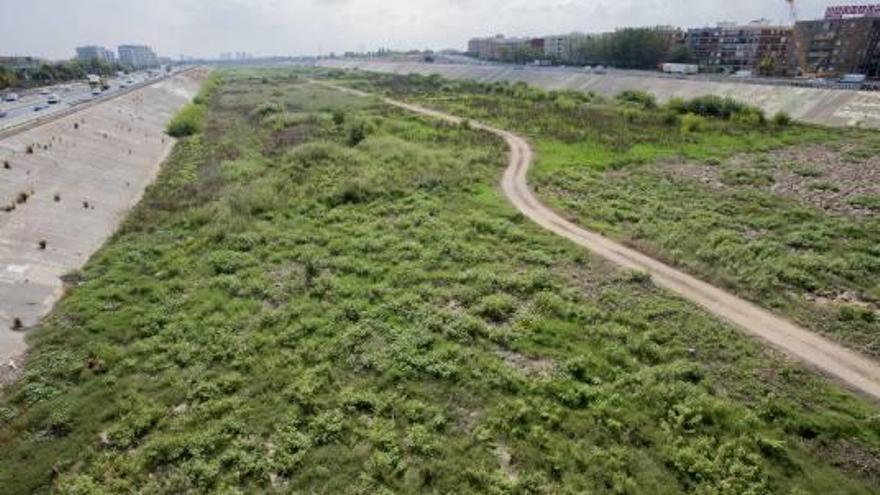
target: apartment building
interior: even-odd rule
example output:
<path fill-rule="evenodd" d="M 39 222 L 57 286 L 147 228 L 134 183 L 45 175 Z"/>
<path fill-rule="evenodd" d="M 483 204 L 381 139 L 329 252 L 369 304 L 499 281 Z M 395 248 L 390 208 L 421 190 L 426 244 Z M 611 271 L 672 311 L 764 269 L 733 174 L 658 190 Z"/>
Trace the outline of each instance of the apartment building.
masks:
<path fill-rule="evenodd" d="M 142 45 L 120 45 L 118 49 L 120 63 L 130 66 L 136 69 L 141 69 L 159 66 L 158 58 L 150 47 Z"/>
<path fill-rule="evenodd" d="M 497 35 L 493 37 L 471 39 L 468 44 L 468 54 L 475 57 L 485 60 L 501 60 L 506 54 L 516 50 L 529 49 L 543 52 L 545 40 L 544 38 L 508 38 L 502 35 Z"/>
<path fill-rule="evenodd" d="M 795 25 L 794 37 L 797 45 L 796 54 L 793 61 L 796 67 L 804 74 L 820 76 L 838 76 L 851 73 L 863 74 L 870 78 L 880 78 L 880 5 L 868 14 L 858 17 L 837 16 L 840 10 L 829 10 L 825 19 L 799 22 Z"/>
<path fill-rule="evenodd" d="M 548 59 L 560 61 L 568 63 L 578 63 L 582 56 L 582 48 L 589 40 L 598 36 L 578 32 L 561 35 L 548 36 L 544 38 L 544 53 Z"/>
<path fill-rule="evenodd" d="M 793 29 L 789 26 L 775 26 L 765 20 L 758 20 L 745 25 L 738 25 L 734 23 L 720 23 L 716 26 L 687 30 L 686 43 L 694 54 L 702 70 L 709 72 L 720 72 L 731 73 L 742 70 L 760 71 L 770 75 L 784 75 L 789 72 L 793 46 Z"/>
<path fill-rule="evenodd" d="M 88 61 L 97 60 L 106 63 L 113 63 L 115 60 L 115 56 L 114 52 L 103 47 L 99 46 L 89 45 L 89 46 L 76 47 L 77 58 L 82 61 Z"/>

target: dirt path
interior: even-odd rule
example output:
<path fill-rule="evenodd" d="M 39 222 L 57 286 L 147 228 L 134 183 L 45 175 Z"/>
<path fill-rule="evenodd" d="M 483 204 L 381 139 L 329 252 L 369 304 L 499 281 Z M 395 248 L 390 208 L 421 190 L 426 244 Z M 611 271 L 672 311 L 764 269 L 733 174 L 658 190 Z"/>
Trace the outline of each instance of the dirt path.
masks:
<path fill-rule="evenodd" d="M 558 215 L 534 196 L 527 183 L 527 173 L 533 162 L 533 150 L 524 139 L 510 132 L 476 123 L 472 127 L 487 131 L 505 140 L 510 150 L 509 164 L 502 178 L 501 187 L 508 199 L 520 212 L 539 225 L 627 269 L 648 272 L 656 285 L 672 291 L 705 309 L 716 316 L 763 340 L 776 348 L 814 368 L 835 377 L 854 389 L 880 400 L 880 365 L 859 353 L 848 349 L 751 303 L 596 233 L 581 228 Z M 426 108 L 385 98 L 386 103 L 409 111 L 455 123 L 462 122 L 461 118 Z M 371 96 L 363 92 L 327 85 L 336 89 L 363 96 Z"/>

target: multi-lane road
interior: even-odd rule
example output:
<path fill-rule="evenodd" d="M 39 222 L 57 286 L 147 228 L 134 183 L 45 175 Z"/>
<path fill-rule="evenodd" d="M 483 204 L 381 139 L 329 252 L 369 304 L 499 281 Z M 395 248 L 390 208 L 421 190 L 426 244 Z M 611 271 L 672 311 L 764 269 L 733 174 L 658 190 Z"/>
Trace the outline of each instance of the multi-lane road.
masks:
<path fill-rule="evenodd" d="M 0 131 L 6 130 L 26 124 L 36 119 L 47 117 L 95 100 L 110 98 L 128 89 L 142 85 L 147 82 L 160 78 L 161 76 L 151 76 L 146 72 L 138 72 L 119 78 L 112 79 L 108 81 L 110 88 L 97 94 L 93 94 L 93 89 L 85 82 L 68 83 L 30 90 L 18 93 L 18 101 L 0 101 L 0 114 L 6 113 L 5 117 L 0 117 Z M 60 97 L 60 102 L 53 104 L 49 104 L 49 99 L 52 94 Z M 5 100 L 5 96 L 13 91 L 0 92 L 0 97 Z"/>

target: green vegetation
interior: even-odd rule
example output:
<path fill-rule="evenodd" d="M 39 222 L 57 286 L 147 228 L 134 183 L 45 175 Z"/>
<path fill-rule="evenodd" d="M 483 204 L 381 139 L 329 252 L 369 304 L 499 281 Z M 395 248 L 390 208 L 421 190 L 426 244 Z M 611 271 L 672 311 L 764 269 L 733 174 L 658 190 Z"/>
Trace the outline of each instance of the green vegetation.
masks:
<path fill-rule="evenodd" d="M 198 95 L 194 98 L 193 102 L 186 105 L 172 118 L 167 127 L 166 131 L 171 137 L 179 138 L 191 136 L 202 132 L 204 121 L 205 108 L 218 85 L 218 81 L 216 77 L 212 77 L 206 82 Z M 264 104 L 254 111 L 256 114 L 264 117 L 272 113 L 278 113 L 273 111 L 274 107 L 272 104 Z"/>
<path fill-rule="evenodd" d="M 592 65 L 601 64 L 623 68 L 656 70 L 660 63 L 668 61 L 686 61 L 692 55 L 685 51 L 672 49 L 668 34 L 651 28 L 625 28 L 603 36 L 584 38 L 575 48 L 575 58 L 578 62 Z"/>
<path fill-rule="evenodd" d="M 774 162 L 772 151 L 809 145 L 846 149 L 840 153 L 855 167 L 867 166 L 880 147 L 876 132 L 826 129 L 793 123 L 787 114 L 778 114 L 768 121 L 760 111 L 731 99 L 709 96 L 687 100 L 675 99 L 653 111 L 647 97 L 632 92 L 621 94 L 613 104 L 596 97 L 568 108 L 553 104 L 555 93 L 506 84 L 452 83 L 436 79 L 411 77 L 408 90 L 396 77 L 374 75 L 360 87 L 390 88 L 406 97 L 471 118 L 487 121 L 529 136 L 538 151 L 538 163 L 530 178 L 542 199 L 583 225 L 619 239 L 661 259 L 681 267 L 868 354 L 880 357 L 880 225 L 876 215 L 851 216 L 828 212 L 804 200 L 774 193 L 774 185 L 789 165 Z M 822 177 L 804 183 L 807 191 L 839 193 L 854 186 L 836 184 Z M 849 198 L 851 206 L 872 210 L 872 195 Z M 803 177 L 819 174 L 794 164 L 794 172 Z M 848 318 L 852 311 L 860 313 L 860 319 Z M 639 112 L 633 114 L 632 105 L 638 104 Z"/>
<path fill-rule="evenodd" d="M 571 53 L 563 60 L 557 60 L 555 56 L 549 55 L 539 46 L 523 43 L 506 46 L 501 46 L 497 55 L 498 60 L 511 63 L 530 63 L 537 60 L 550 60 L 556 62 L 579 65 L 604 65 L 622 68 L 656 70 L 662 62 L 673 62 L 690 63 L 696 61 L 693 52 L 687 47 L 677 45 L 671 46 L 669 34 L 652 28 L 627 28 L 600 36 L 576 38 L 572 40 Z"/>
<path fill-rule="evenodd" d="M 203 124 L 204 114 L 204 107 L 195 103 L 190 103 L 183 107 L 172 119 L 167 128 L 167 133 L 173 137 L 179 138 L 193 135 L 201 132 Z"/>
<path fill-rule="evenodd" d="M 180 140 L 156 183 L 114 237 L 75 278 L 77 282 L 36 335 L 25 376 L 0 399 L 0 486 L 8 492 L 111 493 L 526 493 L 729 494 L 874 493 L 879 482 L 880 420 L 876 408 L 842 391 L 652 285 L 644 274 L 619 272 L 529 223 L 507 204 L 495 187 L 505 161 L 503 143 L 470 127 L 420 118 L 383 104 L 310 84 L 294 71 L 226 72 L 205 100 L 203 131 Z M 595 96 L 557 93 L 540 101 L 563 115 L 578 112 Z M 384 79 L 404 96 L 420 89 L 421 79 Z M 655 118 L 642 112 L 621 128 Z M 353 125 L 363 130 L 363 140 L 351 142 Z M 357 85 L 377 86 L 365 76 L 353 76 Z M 537 126 L 549 122 L 545 112 L 535 112 Z M 281 111 L 258 112 L 266 102 Z M 671 132 L 674 142 L 693 139 Z"/>

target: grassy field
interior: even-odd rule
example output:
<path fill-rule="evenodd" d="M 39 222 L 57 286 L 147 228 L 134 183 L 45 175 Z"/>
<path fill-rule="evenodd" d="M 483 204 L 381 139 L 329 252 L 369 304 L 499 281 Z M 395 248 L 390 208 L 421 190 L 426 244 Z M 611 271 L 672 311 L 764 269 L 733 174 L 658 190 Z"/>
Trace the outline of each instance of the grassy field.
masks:
<path fill-rule="evenodd" d="M 35 336 L 25 376 L 0 399 L 0 486 L 4 493 L 56 492 L 68 494 L 127 493 L 473 493 L 745 494 L 876 493 L 880 484 L 880 415 L 876 406 L 848 394 L 650 284 L 642 274 L 618 271 L 526 222 L 495 189 L 506 151 L 500 142 L 465 125 L 453 126 L 415 117 L 379 103 L 310 84 L 298 72 L 268 71 L 221 73 L 173 128 L 182 138 L 160 176 L 117 235 L 71 281 L 71 290 Z"/>
<path fill-rule="evenodd" d="M 782 314 L 866 354 L 880 356 L 880 133 L 861 130 L 838 130 L 792 124 L 781 115 L 767 118 L 751 108 L 709 99 L 658 105 L 647 95 L 632 92 L 610 101 L 591 94 L 547 92 L 521 85 L 451 82 L 437 78 L 372 75 L 356 84 L 379 91 L 387 91 L 462 115 L 496 124 L 519 132 L 531 139 L 539 156 L 530 180 L 540 197 L 575 222 L 610 236 Z"/>

